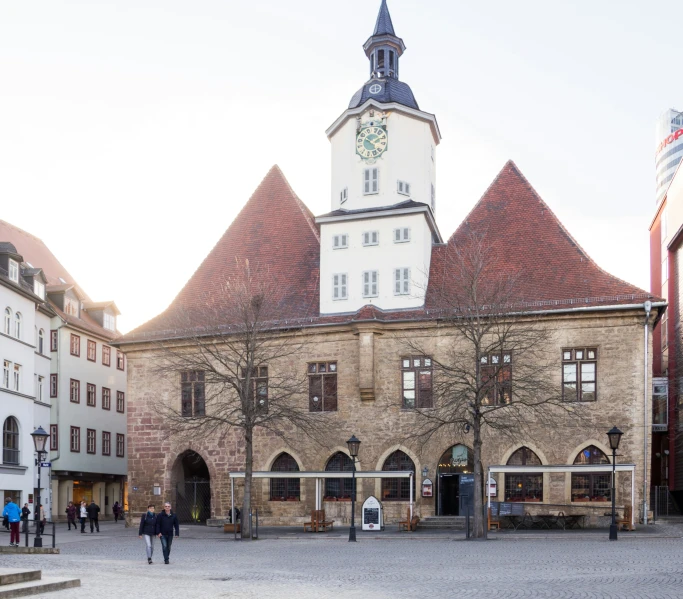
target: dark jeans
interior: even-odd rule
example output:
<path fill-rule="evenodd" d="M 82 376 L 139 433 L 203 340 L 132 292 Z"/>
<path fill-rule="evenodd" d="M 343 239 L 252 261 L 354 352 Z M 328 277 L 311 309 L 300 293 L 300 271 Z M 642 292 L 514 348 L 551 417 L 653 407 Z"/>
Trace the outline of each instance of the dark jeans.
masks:
<path fill-rule="evenodd" d="M 165 562 L 169 560 L 170 553 L 173 539 L 173 535 L 161 535 L 161 542 L 164 560 Z"/>
<path fill-rule="evenodd" d="M 99 523 L 98 518 L 90 518 L 90 528 L 91 534 L 93 531 L 95 527 L 98 532 L 99 532 Z"/>
<path fill-rule="evenodd" d="M 28 519 L 22 519 L 22 528 L 21 532 L 24 533 L 26 533 L 28 529 Z"/>
<path fill-rule="evenodd" d="M 116 521 L 117 523 L 119 516 L 118 512 L 114 512 L 115 523 Z"/>
<path fill-rule="evenodd" d="M 81 517 L 80 520 L 81 528 L 81 532 L 84 533 L 85 531 L 86 518 L 85 517 Z"/>
<path fill-rule="evenodd" d="M 77 525 L 75 519 L 71 518 L 68 518 L 68 527 L 69 531 L 71 529 L 71 525 L 73 525 L 74 529 L 77 529 Z"/>

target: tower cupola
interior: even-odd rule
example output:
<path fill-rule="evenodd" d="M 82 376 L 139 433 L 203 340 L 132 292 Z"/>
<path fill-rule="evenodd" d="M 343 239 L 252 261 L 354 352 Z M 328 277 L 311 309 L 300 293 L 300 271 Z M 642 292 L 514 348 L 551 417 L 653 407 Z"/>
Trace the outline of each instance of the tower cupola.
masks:
<path fill-rule="evenodd" d="M 373 35 L 364 43 L 364 50 L 370 61 L 370 78 L 382 78 L 387 77 L 399 79 L 399 59 L 405 50 L 405 45 L 402 39 L 396 36 L 386 0 L 382 0 Z"/>

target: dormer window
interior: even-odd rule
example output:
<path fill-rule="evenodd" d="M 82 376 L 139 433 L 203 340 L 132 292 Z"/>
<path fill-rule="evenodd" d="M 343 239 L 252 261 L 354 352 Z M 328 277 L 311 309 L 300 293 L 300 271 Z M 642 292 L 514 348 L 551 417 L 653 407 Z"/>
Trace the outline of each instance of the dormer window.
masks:
<path fill-rule="evenodd" d="M 114 315 L 104 312 L 103 324 L 104 328 L 112 331 L 116 331 L 116 319 Z"/>
<path fill-rule="evenodd" d="M 45 298 L 45 285 L 41 282 L 38 280 L 34 280 L 34 294 L 44 300 Z"/>
<path fill-rule="evenodd" d="M 398 193 L 403 195 L 410 196 L 411 191 L 410 190 L 410 184 L 406 182 L 398 180 L 397 185 L 397 189 Z"/>
<path fill-rule="evenodd" d="M 18 283 L 19 275 L 19 267 L 18 262 L 12 259 L 9 259 L 9 277 L 13 282 Z"/>
<path fill-rule="evenodd" d="M 403 228 L 398 228 L 394 230 L 394 243 L 402 243 L 410 241 L 410 227 L 401 227 Z"/>
<path fill-rule="evenodd" d="M 348 234 L 342 234 L 338 235 L 333 235 L 333 249 L 344 249 L 348 248 Z"/>
<path fill-rule="evenodd" d="M 340 204 L 344 204 L 348 199 L 348 187 L 345 187 L 340 193 Z"/>
<path fill-rule="evenodd" d="M 65 297 L 64 302 L 64 311 L 66 314 L 78 317 L 79 313 L 78 308 L 78 302 L 70 297 Z"/>
<path fill-rule="evenodd" d="M 379 244 L 379 231 L 372 231 L 368 232 L 363 232 L 363 246 L 373 246 Z"/>

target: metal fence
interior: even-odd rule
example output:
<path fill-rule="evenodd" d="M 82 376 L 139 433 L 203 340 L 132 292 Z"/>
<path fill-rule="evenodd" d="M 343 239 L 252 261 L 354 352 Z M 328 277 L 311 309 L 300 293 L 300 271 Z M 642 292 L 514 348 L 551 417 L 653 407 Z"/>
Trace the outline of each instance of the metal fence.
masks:
<path fill-rule="evenodd" d="M 655 486 L 652 490 L 651 504 L 655 520 L 658 518 L 676 515 L 680 513 L 678 508 L 667 486 Z"/>

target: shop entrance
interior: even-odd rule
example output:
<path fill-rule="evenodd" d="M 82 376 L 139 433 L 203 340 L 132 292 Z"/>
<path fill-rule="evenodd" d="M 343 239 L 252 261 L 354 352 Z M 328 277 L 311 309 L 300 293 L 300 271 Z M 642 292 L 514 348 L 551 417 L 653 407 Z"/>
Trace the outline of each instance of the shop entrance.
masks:
<path fill-rule="evenodd" d="M 473 453 L 469 448 L 463 445 L 455 445 L 447 450 L 441 457 L 438 464 L 437 491 L 438 502 L 437 507 L 437 514 L 441 516 L 456 516 L 461 515 L 461 506 L 464 505 L 462 496 L 463 492 L 461 483 L 462 475 L 467 475 L 473 473 Z M 471 476 L 465 476 L 465 482 L 469 484 Z M 469 490 L 470 485 L 466 483 L 467 490 Z"/>
<path fill-rule="evenodd" d="M 86 501 L 87 504 L 90 504 L 93 500 L 93 483 L 78 481 L 73 481 L 73 499 L 74 505 L 79 506 L 82 501 Z"/>
<path fill-rule="evenodd" d="M 181 523 L 195 523 L 204 522 L 211 517 L 211 487 L 210 476 L 207 465 L 203 458 L 195 452 L 188 450 L 179 456 L 172 470 L 172 481 L 175 486 L 175 504 L 173 508 Z"/>

